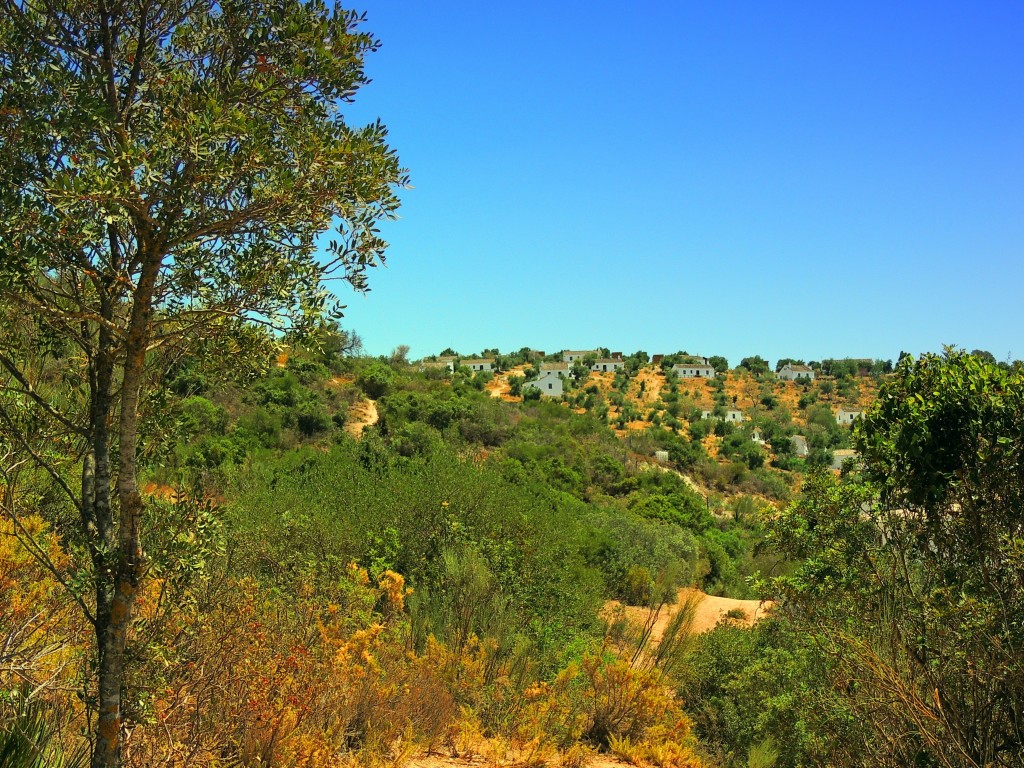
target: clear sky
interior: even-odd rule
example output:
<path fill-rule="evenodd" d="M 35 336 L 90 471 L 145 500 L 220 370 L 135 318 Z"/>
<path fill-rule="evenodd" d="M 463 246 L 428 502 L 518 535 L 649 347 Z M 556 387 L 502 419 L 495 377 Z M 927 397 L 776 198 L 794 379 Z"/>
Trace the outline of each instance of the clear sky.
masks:
<path fill-rule="evenodd" d="M 901 352 L 940 351 L 943 344 L 986 349 L 1000 359 L 1024 354 L 1024 2 L 631 2 L 559 0 L 519 2 L 364 0 L 357 5 L 384 46 L 367 61 L 372 82 L 345 113 L 353 124 L 382 118 L 412 178 L 398 220 L 383 227 L 390 246 L 387 268 L 371 271 L 369 295 L 342 294 L 349 305 L 345 326 L 358 331 L 371 355 L 408 343 L 415 359 L 450 346 L 460 351 L 607 347 L 625 352 L 722 354 L 734 365 L 743 357 L 896 357 Z"/>

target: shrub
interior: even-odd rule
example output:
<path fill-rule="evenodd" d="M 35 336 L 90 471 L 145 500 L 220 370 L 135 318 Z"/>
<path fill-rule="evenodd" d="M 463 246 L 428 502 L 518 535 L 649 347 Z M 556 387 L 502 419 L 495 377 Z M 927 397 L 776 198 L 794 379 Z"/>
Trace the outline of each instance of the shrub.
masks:
<path fill-rule="evenodd" d="M 396 380 L 395 372 L 388 366 L 379 362 L 372 362 L 363 369 L 357 378 L 357 383 L 370 399 L 377 399 L 382 397 L 394 388 Z"/>
<path fill-rule="evenodd" d="M 308 401 L 299 406 L 295 414 L 297 430 L 305 437 L 311 437 L 331 429 L 333 425 L 332 419 L 321 403 L 312 401 Z"/>

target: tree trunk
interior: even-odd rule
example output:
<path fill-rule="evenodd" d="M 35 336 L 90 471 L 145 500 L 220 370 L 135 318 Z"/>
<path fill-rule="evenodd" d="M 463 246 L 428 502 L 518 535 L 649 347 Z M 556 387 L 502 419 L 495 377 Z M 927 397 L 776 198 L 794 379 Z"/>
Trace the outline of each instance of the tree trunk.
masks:
<path fill-rule="evenodd" d="M 97 600 L 96 629 L 99 655 L 98 677 L 99 716 L 92 763 L 93 768 L 121 768 L 121 735 L 123 720 L 121 696 L 124 685 L 124 658 L 133 605 L 141 584 L 145 569 L 141 536 L 143 505 L 137 482 L 138 405 L 142 382 L 152 313 L 152 300 L 161 260 L 156 256 L 144 261 L 138 285 L 133 296 L 132 310 L 126 338 L 120 403 L 118 444 L 119 450 L 117 481 L 118 521 L 116 536 L 104 537 L 101 528 L 100 539 L 113 545 L 105 553 L 113 560 L 97 571 Z M 105 485 L 109 509 L 109 480 Z M 97 500 L 101 493 L 97 476 Z M 98 555 L 101 562 L 105 555 L 102 550 Z"/>

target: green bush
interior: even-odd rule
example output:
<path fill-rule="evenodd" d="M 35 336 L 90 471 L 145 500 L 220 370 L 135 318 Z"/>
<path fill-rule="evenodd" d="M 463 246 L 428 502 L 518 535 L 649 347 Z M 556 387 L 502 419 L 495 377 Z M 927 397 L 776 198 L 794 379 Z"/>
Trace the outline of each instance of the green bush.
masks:
<path fill-rule="evenodd" d="M 333 425 L 331 417 L 321 403 L 313 401 L 306 401 L 297 408 L 295 415 L 297 429 L 304 437 L 311 437 L 331 429 Z"/>
<path fill-rule="evenodd" d="M 396 382 L 396 376 L 393 370 L 386 364 L 379 362 L 372 362 L 361 371 L 357 378 L 357 383 L 370 399 L 379 399 L 392 390 Z"/>

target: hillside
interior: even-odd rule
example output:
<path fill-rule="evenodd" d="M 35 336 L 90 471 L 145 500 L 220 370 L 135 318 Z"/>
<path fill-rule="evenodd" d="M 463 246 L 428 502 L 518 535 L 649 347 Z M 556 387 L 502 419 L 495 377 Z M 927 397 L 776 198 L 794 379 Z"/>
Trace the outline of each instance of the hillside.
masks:
<path fill-rule="evenodd" d="M 523 385 L 537 361 L 507 360 L 498 372 L 411 365 L 402 358 L 375 359 L 295 346 L 240 380 L 222 367 L 183 360 L 161 372 L 168 399 L 148 405 L 160 416 L 146 422 L 146 501 L 172 525 L 148 550 L 156 576 L 140 602 L 135 687 L 142 707 L 132 739 L 133 760 L 212 765 L 225 752 L 245 764 L 347 766 L 358 764 L 443 766 L 532 764 L 609 766 L 617 764 L 727 765 L 703 746 L 712 731 L 700 718 L 724 705 L 706 696 L 680 695 L 684 670 L 694 669 L 705 650 L 737 630 L 758 638 L 774 630 L 754 586 L 758 578 L 793 566 L 762 546 L 766 526 L 833 447 L 848 445 L 849 432 L 831 418 L 831 405 L 874 397 L 874 379 L 825 377 L 809 386 L 735 369 L 711 381 L 677 380 L 658 367 L 640 362 L 630 371 L 584 373 L 558 398 L 539 398 Z M 87 647 L 57 584 L 17 560 L 15 594 L 41 579 L 56 617 L 48 629 L 71 658 Z M 66 696 L 73 667 L 50 668 L 41 660 L 39 669 L 54 677 L 53 699 L 72 721 L 87 716 L 82 706 Z M 780 449 L 799 431 L 817 452 L 803 459 Z M 673 618 L 697 596 L 693 621 L 680 631 Z M 726 405 L 738 407 L 746 419 L 733 425 L 718 418 Z M 40 521 L 63 525 L 40 493 Z M 76 556 L 57 538 L 50 542 L 58 559 Z M 654 604 L 663 606 L 648 633 L 640 632 Z M 620 606 L 623 623 L 605 621 L 609 606 Z"/>

